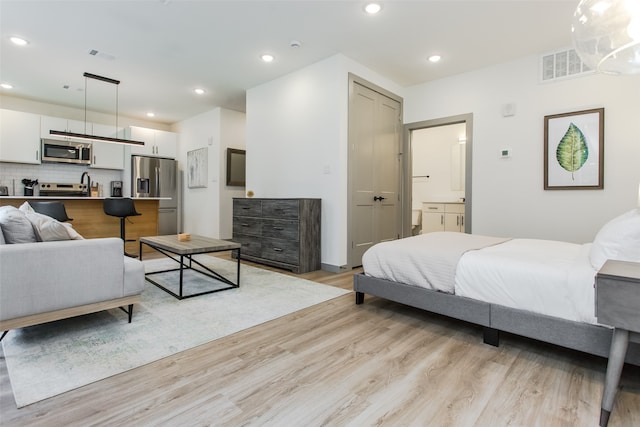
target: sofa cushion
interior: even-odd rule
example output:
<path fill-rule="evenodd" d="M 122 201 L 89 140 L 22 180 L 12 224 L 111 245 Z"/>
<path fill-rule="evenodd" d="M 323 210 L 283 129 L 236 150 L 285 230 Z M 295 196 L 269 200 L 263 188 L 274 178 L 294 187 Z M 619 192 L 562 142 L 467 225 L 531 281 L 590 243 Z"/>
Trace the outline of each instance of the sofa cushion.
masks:
<path fill-rule="evenodd" d="M 23 212 L 12 206 L 2 206 L 0 209 L 0 224 L 5 242 L 10 244 L 21 243 L 32 243 L 38 240 L 32 224 L 26 217 Z"/>
<path fill-rule="evenodd" d="M 25 214 L 26 218 L 30 221 L 41 241 L 79 240 L 84 238 L 72 228 L 70 224 L 62 223 L 53 218 L 46 215 L 33 212 L 26 212 Z"/>
<path fill-rule="evenodd" d="M 124 297 L 124 280 L 125 276 L 123 246 L 122 240 L 118 238 L 99 238 L 95 239 L 27 243 L 18 245 L 0 245 L 0 320 L 4 320 L 100 302 Z"/>

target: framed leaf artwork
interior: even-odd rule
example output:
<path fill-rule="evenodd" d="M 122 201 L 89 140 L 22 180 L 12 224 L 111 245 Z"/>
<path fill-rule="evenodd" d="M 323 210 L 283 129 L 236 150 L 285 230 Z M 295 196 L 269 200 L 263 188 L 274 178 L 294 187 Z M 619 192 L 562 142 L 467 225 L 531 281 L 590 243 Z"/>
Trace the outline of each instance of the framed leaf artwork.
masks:
<path fill-rule="evenodd" d="M 553 115 L 545 116 L 544 121 L 544 190 L 591 189 L 603 189 L 604 165 L 604 108 L 594 109 Z"/>

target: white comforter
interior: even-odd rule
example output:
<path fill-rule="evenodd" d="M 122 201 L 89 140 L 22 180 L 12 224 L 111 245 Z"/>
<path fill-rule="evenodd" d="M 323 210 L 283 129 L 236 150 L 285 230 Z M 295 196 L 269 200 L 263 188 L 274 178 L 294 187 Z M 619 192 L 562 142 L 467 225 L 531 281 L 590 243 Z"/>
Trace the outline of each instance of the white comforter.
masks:
<path fill-rule="evenodd" d="M 504 242 L 509 239 L 452 232 L 435 232 L 407 238 L 379 243 L 364 253 L 362 261 L 365 273 L 371 276 L 449 293 L 454 293 L 454 279 L 458 262 L 461 256 L 469 250 L 478 249 Z"/>
<path fill-rule="evenodd" d="M 364 254 L 363 263 L 365 274 L 420 287 L 424 287 L 501 305 L 580 322 L 596 323 L 594 312 L 594 280 L 596 273 L 589 260 L 590 243 L 582 245 L 564 242 L 529 239 L 515 239 L 482 246 L 478 249 L 466 250 L 460 257 L 455 268 L 455 279 L 444 286 L 440 280 L 435 287 L 429 277 L 448 276 L 447 269 L 434 272 L 442 260 L 433 261 L 433 237 L 423 238 L 429 234 L 376 245 Z M 459 234 L 456 239 L 474 239 L 473 235 L 458 233 L 441 233 L 445 234 Z"/>

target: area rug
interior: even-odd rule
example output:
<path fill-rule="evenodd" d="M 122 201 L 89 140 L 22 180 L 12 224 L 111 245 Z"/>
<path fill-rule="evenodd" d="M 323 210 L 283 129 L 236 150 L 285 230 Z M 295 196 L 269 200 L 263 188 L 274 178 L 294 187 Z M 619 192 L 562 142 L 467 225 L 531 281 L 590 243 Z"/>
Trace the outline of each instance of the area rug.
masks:
<path fill-rule="evenodd" d="M 10 331 L 2 342 L 8 372 L 17 406 L 21 407 L 143 365 L 182 351 L 342 295 L 349 291 L 290 276 L 243 265 L 241 265 L 241 287 L 210 294 L 179 300 L 148 282 L 142 295 L 142 302 L 134 307 L 133 323 L 127 323 L 126 314 L 119 309 L 115 309 L 31 327 Z M 205 255 L 196 259 L 235 282 L 236 263 Z M 187 274 L 185 278 L 185 293 L 189 294 L 203 287 L 211 286 L 211 279 L 201 280 L 203 276 Z M 178 264 L 168 259 L 144 260 L 146 272 L 175 268 Z M 161 273 L 152 277 L 167 284 L 176 283 L 175 273 Z"/>

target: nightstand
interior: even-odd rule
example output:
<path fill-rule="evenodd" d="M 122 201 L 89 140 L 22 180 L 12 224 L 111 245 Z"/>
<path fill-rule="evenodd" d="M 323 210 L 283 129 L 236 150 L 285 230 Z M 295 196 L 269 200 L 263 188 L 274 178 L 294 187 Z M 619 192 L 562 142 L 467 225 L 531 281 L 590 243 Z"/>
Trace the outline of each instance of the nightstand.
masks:
<path fill-rule="evenodd" d="M 607 260 L 596 276 L 596 316 L 599 323 L 614 327 L 607 368 L 601 407 L 600 426 L 606 426 L 612 409 L 627 351 L 629 341 L 640 342 L 640 263 L 621 261 Z"/>

